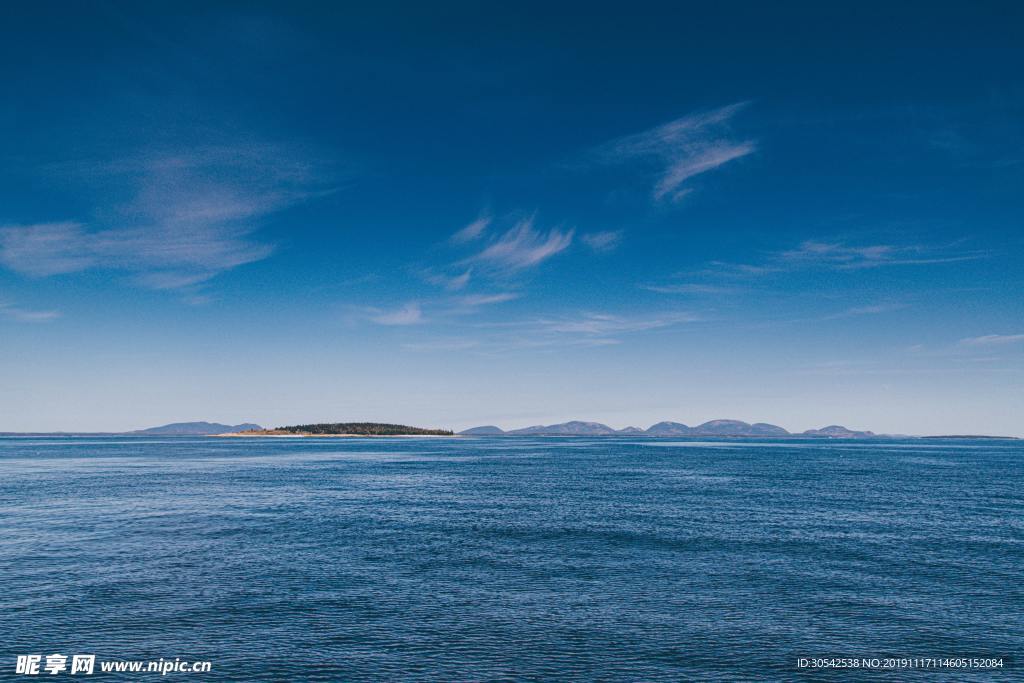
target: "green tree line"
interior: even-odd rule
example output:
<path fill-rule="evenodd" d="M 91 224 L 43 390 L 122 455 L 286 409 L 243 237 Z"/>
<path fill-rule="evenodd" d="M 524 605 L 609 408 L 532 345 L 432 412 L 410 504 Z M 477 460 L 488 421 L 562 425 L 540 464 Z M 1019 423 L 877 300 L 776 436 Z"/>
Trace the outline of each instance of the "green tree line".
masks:
<path fill-rule="evenodd" d="M 430 435 L 449 436 L 454 434 L 451 430 L 431 429 L 426 429 L 395 424 L 363 422 L 353 423 L 321 423 L 278 427 L 277 430 L 292 433 L 332 435 L 333 434 L 348 434 L 381 436 L 402 435 Z"/>

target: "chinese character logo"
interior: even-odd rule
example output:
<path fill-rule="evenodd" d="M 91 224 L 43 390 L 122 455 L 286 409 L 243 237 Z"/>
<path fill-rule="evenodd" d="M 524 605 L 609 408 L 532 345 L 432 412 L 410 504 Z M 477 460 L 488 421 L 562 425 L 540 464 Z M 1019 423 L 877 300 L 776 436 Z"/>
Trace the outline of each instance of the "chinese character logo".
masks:
<path fill-rule="evenodd" d="M 45 665 L 43 661 L 44 657 L 40 655 L 17 655 L 15 674 L 32 675 L 39 675 L 42 668 L 47 674 L 54 675 L 68 671 L 68 657 L 62 654 L 54 653 L 45 656 Z M 83 674 L 90 675 L 94 673 L 95 655 L 82 655 L 71 656 L 70 674 Z"/>
<path fill-rule="evenodd" d="M 38 675 L 40 663 L 42 658 L 40 655 L 18 655 L 16 665 L 16 674 Z"/>
<path fill-rule="evenodd" d="M 46 663 L 44 668 L 49 674 L 54 675 L 59 673 L 67 669 L 67 656 L 55 653 L 46 656 Z"/>
<path fill-rule="evenodd" d="M 70 673 L 74 674 L 78 673 L 93 674 L 95 662 L 95 655 L 73 655 Z"/>

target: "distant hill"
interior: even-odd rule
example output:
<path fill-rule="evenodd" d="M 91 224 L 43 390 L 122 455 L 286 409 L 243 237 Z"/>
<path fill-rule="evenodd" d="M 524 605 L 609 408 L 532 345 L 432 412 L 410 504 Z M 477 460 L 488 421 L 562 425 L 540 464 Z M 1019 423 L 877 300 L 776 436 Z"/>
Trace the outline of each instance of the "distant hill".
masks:
<path fill-rule="evenodd" d="M 779 426 L 767 423 L 755 423 L 751 425 L 751 432 L 758 435 L 771 436 L 786 436 L 791 434 L 787 430 Z"/>
<path fill-rule="evenodd" d="M 624 435 L 641 435 L 645 433 L 644 430 L 638 428 L 633 426 L 629 426 L 627 427 L 616 431 L 617 434 Z"/>
<path fill-rule="evenodd" d="M 820 429 L 805 430 L 802 434 L 804 436 L 834 438 L 868 438 L 876 436 L 872 431 L 855 431 L 839 425 L 831 425 Z"/>
<path fill-rule="evenodd" d="M 759 423 L 751 424 L 737 420 L 718 419 L 707 422 L 692 428 L 691 434 L 695 435 L 728 436 L 785 436 L 790 435 L 788 431 L 780 427 L 766 423 Z"/>
<path fill-rule="evenodd" d="M 514 435 L 579 435 L 586 436 L 615 434 L 616 430 L 603 424 L 594 422 L 571 421 L 564 423 L 545 426 L 541 425 L 505 432 Z"/>
<path fill-rule="evenodd" d="M 682 436 L 689 435 L 692 431 L 690 427 L 681 423 L 668 421 L 664 421 L 655 424 L 648 428 L 645 433 L 651 436 Z"/>
<path fill-rule="evenodd" d="M 212 435 L 262 429 L 261 425 L 246 423 L 235 426 L 202 421 L 198 422 L 174 423 L 131 432 L 128 434 L 145 435 Z"/>
<path fill-rule="evenodd" d="M 504 430 L 492 425 L 488 425 L 467 429 L 458 433 L 462 435 L 469 435 L 488 436 L 505 434 Z"/>

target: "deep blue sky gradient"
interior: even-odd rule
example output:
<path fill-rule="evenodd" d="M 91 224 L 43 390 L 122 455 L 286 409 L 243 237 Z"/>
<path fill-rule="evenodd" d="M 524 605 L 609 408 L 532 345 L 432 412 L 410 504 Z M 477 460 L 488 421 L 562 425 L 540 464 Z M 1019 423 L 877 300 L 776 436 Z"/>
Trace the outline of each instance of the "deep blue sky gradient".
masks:
<path fill-rule="evenodd" d="M 732 417 L 804 429 L 834 422 L 885 432 L 1024 434 L 1024 52 L 1018 36 L 1024 13 L 1019 3 L 514 3 L 375 4 L 371 9 L 312 3 L 51 3 L 8 9 L 0 40 L 0 409 L 0 430 L 126 429 L 175 420 L 290 422 L 371 419 L 460 428 L 487 422 L 509 427 L 575 418 L 603 420 L 615 426 Z M 671 168 L 712 158 L 703 170 L 671 182 Z M 451 237 L 479 218 L 488 224 L 474 239 Z"/>

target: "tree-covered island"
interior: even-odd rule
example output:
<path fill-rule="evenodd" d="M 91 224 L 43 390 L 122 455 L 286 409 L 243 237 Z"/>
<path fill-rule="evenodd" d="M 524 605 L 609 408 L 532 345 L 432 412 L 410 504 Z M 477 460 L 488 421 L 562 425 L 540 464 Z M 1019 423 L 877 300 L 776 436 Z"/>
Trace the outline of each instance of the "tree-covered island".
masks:
<path fill-rule="evenodd" d="M 222 436 L 453 436 L 453 431 L 440 429 L 427 429 L 396 424 L 364 422 L 353 422 L 351 423 L 322 423 L 285 426 L 269 429 L 252 430 L 230 433 Z"/>

